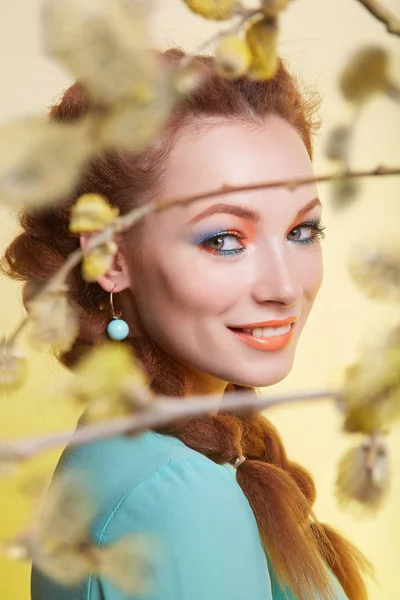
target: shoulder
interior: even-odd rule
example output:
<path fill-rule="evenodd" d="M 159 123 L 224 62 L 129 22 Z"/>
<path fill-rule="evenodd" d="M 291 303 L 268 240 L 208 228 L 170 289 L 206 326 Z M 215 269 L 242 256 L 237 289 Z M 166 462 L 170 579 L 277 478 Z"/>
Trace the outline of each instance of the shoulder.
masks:
<path fill-rule="evenodd" d="M 264 553 L 260 542 L 256 520 L 247 499 L 236 480 L 236 471 L 229 465 L 219 465 L 174 438 L 149 432 L 131 438 L 116 438 L 67 450 L 59 464 L 59 469 L 79 468 L 86 472 L 90 487 L 100 507 L 91 528 L 91 537 L 98 545 L 107 546 L 126 536 L 144 534 L 155 543 L 156 554 L 153 563 L 155 587 L 155 596 L 150 595 L 148 600 L 174 600 L 178 597 L 184 600 L 216 600 L 222 597 L 229 597 L 235 600 L 243 599 L 249 593 L 252 600 L 271 599 L 269 576 Z M 104 598 L 115 600 L 120 598 L 113 584 L 102 578 L 95 578 L 87 582 L 90 598 L 97 598 L 93 586 L 100 585 Z"/>
<path fill-rule="evenodd" d="M 189 448 L 179 440 L 171 436 L 162 435 L 150 430 L 142 432 L 131 436 L 119 435 L 79 445 L 73 443 L 74 436 L 63 452 L 55 470 L 55 475 L 59 474 L 75 472 L 84 480 L 87 491 L 95 496 L 100 507 L 114 504 L 124 495 L 149 478 L 165 466 L 172 459 L 178 460 L 195 455 L 198 460 L 208 460 L 202 455 Z"/>
<path fill-rule="evenodd" d="M 155 544 L 156 554 L 151 556 L 154 563 L 154 599 L 162 597 L 166 600 L 181 598 L 185 600 L 216 599 L 226 597 L 239 600 L 247 596 L 255 600 L 271 598 L 269 575 L 253 512 L 245 496 L 237 483 L 234 470 L 214 463 L 202 456 L 190 455 L 171 458 L 150 475 L 132 488 L 122 497 L 102 529 L 97 531 L 98 541 L 101 545 L 109 545 L 127 535 L 146 534 Z M 109 591 L 111 598 L 112 585 L 103 581 L 104 589 Z"/>
<path fill-rule="evenodd" d="M 232 519 L 246 516 L 252 527 L 254 535 L 258 531 L 253 513 L 246 497 L 237 483 L 235 469 L 229 464 L 219 465 L 200 453 L 188 447 L 177 438 L 149 431 L 131 437 L 119 436 L 80 446 L 67 448 L 60 460 L 57 471 L 67 471 L 73 469 L 83 476 L 87 489 L 96 501 L 98 509 L 98 515 L 93 526 L 93 535 L 99 541 L 122 532 L 121 527 L 161 531 L 174 528 L 177 535 L 179 527 L 194 513 L 199 523 L 203 517 L 210 524 L 214 514 L 218 516 L 220 528 L 226 520 L 226 526 L 232 527 Z"/>
<path fill-rule="evenodd" d="M 176 535 L 186 535 L 188 524 L 209 529 L 213 526 L 213 520 L 218 521 L 219 531 L 225 526 L 228 534 L 232 527 L 232 518 L 242 520 L 245 515 L 254 526 L 253 533 L 257 532 L 255 520 L 247 499 L 236 481 L 235 472 L 231 466 L 219 465 L 201 455 L 171 456 L 157 469 L 128 490 L 120 500 L 117 513 L 113 516 L 120 522 L 127 520 L 123 527 L 141 528 L 158 533 L 172 533 Z M 108 528 L 113 529 L 112 522 Z"/>
<path fill-rule="evenodd" d="M 110 515 L 123 510 L 133 496 L 148 514 L 153 510 L 159 512 L 161 499 L 164 511 L 181 511 L 184 504 L 193 507 L 199 502 L 213 499 L 220 503 L 233 501 L 247 513 L 250 508 L 247 500 L 236 482 L 235 471 L 231 465 L 218 465 L 200 453 L 188 447 L 179 439 L 147 430 L 135 436 L 117 436 L 77 446 L 70 445 L 64 450 L 56 469 L 56 474 L 76 472 L 85 483 L 86 491 L 95 499 L 98 510 L 98 516 L 92 533 L 97 537 L 108 522 Z"/>

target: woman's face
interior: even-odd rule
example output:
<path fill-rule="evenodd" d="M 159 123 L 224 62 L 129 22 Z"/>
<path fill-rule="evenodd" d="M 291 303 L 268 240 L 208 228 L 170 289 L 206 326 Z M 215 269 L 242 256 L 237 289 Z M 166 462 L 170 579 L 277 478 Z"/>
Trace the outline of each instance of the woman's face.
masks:
<path fill-rule="evenodd" d="M 321 218 L 321 206 L 317 198 L 317 189 L 314 182 L 291 191 L 283 187 L 227 194 L 174 207 L 149 216 L 143 225 L 139 255 L 127 266 L 131 287 L 142 326 L 158 346 L 181 363 L 194 377 L 196 391 L 216 392 L 228 382 L 251 386 L 269 386 L 282 380 L 291 370 L 297 343 L 322 282 L 323 266 L 318 230 L 308 223 Z M 289 178 L 313 176 L 312 165 L 303 142 L 295 129 L 279 117 L 272 115 L 261 126 L 215 121 L 212 127 L 191 127 L 183 132 L 168 159 L 165 184 L 165 199 L 177 198 L 221 188 L 225 185 L 241 185 Z M 260 327 L 265 321 L 295 319 L 288 334 Z"/>

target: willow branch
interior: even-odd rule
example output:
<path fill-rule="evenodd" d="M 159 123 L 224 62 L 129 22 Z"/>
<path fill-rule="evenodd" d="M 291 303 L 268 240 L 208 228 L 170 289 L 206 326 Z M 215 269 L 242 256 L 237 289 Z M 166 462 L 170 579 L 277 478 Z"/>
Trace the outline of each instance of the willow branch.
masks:
<path fill-rule="evenodd" d="M 358 178 L 396 175 L 400 175 L 400 166 L 394 167 L 388 167 L 380 166 L 372 170 L 365 170 L 355 171 L 343 170 L 337 173 L 312 177 L 277 180 L 237 186 L 232 186 L 228 184 L 223 185 L 220 189 L 200 193 L 178 199 L 160 201 L 153 201 L 155 205 L 153 210 L 161 210 L 177 204 L 186 204 L 197 200 L 210 198 L 232 193 L 236 193 L 244 191 L 253 191 L 262 189 L 277 188 L 283 187 L 293 191 L 302 186 L 307 184 Z M 132 212 L 125 215 L 121 219 L 127 218 L 128 223 Z"/>
<path fill-rule="evenodd" d="M 80 263 L 83 256 L 91 251 L 96 247 L 111 240 L 115 231 L 119 233 L 129 228 L 151 213 L 169 208 L 178 204 L 188 204 L 195 201 L 245 191 L 250 191 L 275 188 L 286 188 L 292 191 L 306 184 L 341 180 L 348 179 L 374 177 L 400 175 L 400 166 L 392 167 L 379 166 L 372 170 L 361 170 L 357 171 L 343 170 L 337 173 L 303 178 L 277 180 L 237 186 L 223 185 L 221 188 L 170 200 L 152 200 L 141 206 L 136 207 L 124 215 L 117 218 L 100 232 L 91 236 L 85 248 L 79 248 L 70 254 L 67 260 L 57 272 L 32 296 L 31 301 L 38 300 L 61 282 L 65 281 L 68 275 L 76 265 Z M 8 338 L 8 345 L 13 345 L 29 319 L 29 313 Z"/>
<path fill-rule="evenodd" d="M 386 28 L 389 33 L 399 36 L 400 34 L 400 19 L 396 16 L 380 2 L 377 0 L 358 0 L 375 18 L 386 25 Z"/>
<path fill-rule="evenodd" d="M 69 443 L 69 446 L 76 446 L 117 435 L 137 433 L 146 429 L 163 426 L 179 419 L 193 417 L 218 411 L 231 412 L 250 409 L 258 411 L 280 405 L 314 401 L 324 399 L 335 399 L 340 403 L 341 393 L 333 390 L 322 390 L 317 392 L 260 398 L 249 392 L 234 392 L 225 397 L 211 395 L 203 396 L 192 396 L 188 399 L 175 398 L 168 396 L 157 396 L 147 409 L 130 415 L 100 423 L 92 424 L 80 427 L 75 431 L 69 431 L 17 441 L 4 442 L 3 455 L 16 457 L 21 460 L 26 460 L 40 453 L 51 449 L 60 445 Z M 0 458 L 2 453 L 2 448 L 0 444 Z"/>

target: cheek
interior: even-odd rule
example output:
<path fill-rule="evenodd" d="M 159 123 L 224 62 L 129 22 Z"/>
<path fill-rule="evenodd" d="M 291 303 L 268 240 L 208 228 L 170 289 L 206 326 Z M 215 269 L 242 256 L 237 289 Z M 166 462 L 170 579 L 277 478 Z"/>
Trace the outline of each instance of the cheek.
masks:
<path fill-rule="evenodd" d="M 315 253 L 311 256 L 309 261 L 305 264 L 301 270 L 301 277 L 304 293 L 310 298 L 314 298 L 317 294 L 322 284 L 324 272 L 323 271 L 323 264 L 321 248 L 316 248 Z"/>
<path fill-rule="evenodd" d="M 184 318 L 200 320 L 206 316 L 217 316 L 227 311 L 236 304 L 242 294 L 242 286 L 233 265 L 223 265 L 223 259 L 214 262 L 213 257 L 197 250 L 195 254 L 184 252 L 166 256 L 157 256 L 153 254 L 151 262 L 149 261 L 143 273 L 140 295 L 145 319 L 149 322 L 150 317 L 155 320 L 178 319 L 182 322 Z"/>

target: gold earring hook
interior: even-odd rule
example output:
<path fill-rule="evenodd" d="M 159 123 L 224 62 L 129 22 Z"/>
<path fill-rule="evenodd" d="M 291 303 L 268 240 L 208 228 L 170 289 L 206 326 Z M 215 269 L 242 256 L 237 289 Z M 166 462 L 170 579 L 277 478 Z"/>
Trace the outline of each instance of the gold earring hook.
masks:
<path fill-rule="evenodd" d="M 113 318 L 116 317 L 116 318 L 120 318 L 122 314 L 122 311 L 115 311 L 114 305 L 113 302 L 113 290 L 114 290 L 116 286 L 116 282 L 110 294 L 110 306 Z"/>

